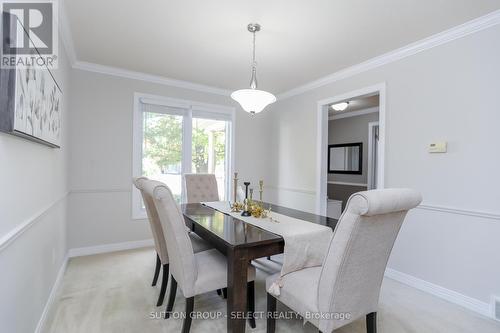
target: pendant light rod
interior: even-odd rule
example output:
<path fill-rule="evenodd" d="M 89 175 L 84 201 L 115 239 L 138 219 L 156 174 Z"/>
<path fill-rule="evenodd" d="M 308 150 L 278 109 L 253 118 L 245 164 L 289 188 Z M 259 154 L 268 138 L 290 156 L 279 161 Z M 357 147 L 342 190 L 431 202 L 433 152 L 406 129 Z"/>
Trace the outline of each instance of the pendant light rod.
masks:
<path fill-rule="evenodd" d="M 253 35 L 253 43 L 252 64 L 252 71 L 251 75 L 250 88 L 253 89 L 257 89 L 257 79 L 256 74 L 257 68 L 256 70 L 257 65 L 256 58 L 256 32 L 260 31 L 261 30 L 261 26 L 257 23 L 249 23 L 247 27 L 248 31 L 252 33 Z"/>

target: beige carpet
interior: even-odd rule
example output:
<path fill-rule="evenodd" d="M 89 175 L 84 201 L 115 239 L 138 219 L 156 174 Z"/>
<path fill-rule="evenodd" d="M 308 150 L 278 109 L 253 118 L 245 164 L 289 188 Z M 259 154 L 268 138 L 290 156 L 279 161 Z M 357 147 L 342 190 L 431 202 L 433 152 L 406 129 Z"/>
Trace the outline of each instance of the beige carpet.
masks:
<path fill-rule="evenodd" d="M 110 332 L 124 333 L 133 332 L 180 332 L 183 320 L 171 318 L 167 320 L 153 318 L 166 308 L 155 306 L 159 292 L 160 280 L 156 287 L 150 286 L 154 268 L 155 258 L 153 249 L 140 249 L 70 259 L 57 300 L 50 311 L 46 328 L 47 332 L 69 333 Z M 450 332 L 459 333 L 463 332 L 486 333 L 500 332 L 500 323 L 483 317 L 460 307 L 389 279 L 385 279 L 382 288 L 378 318 L 378 331 L 382 333 L 428 332 Z M 279 270 L 279 265 L 263 259 L 255 262 L 258 272 L 256 284 L 256 311 L 266 311 L 264 281 L 267 274 Z M 224 299 L 214 292 L 195 297 L 195 311 L 219 311 L 225 315 L 226 308 Z M 194 320 L 190 332 L 226 332 L 226 318 L 209 320 Z M 277 321 L 277 332 L 318 332 L 311 324 L 304 325 L 300 319 L 289 319 Z M 366 333 L 364 320 L 359 320 L 336 331 L 340 333 Z M 182 313 L 185 302 L 179 290 L 173 310 Z M 257 328 L 253 330 L 247 325 L 247 332 L 265 332 L 266 324 L 264 318 L 257 321 Z M 287 310 L 284 306 L 279 305 L 277 310 Z"/>

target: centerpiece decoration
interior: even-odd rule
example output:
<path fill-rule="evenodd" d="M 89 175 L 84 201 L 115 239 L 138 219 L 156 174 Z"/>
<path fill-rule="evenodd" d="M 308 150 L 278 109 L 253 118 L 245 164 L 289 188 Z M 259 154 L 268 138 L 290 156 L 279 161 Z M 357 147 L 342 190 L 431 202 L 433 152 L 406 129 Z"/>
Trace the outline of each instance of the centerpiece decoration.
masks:
<path fill-rule="evenodd" d="M 249 182 L 244 182 L 245 188 L 245 197 L 243 202 L 239 202 L 237 194 L 238 190 L 238 173 L 235 171 L 233 181 L 233 203 L 230 202 L 231 212 L 241 212 L 241 216 L 251 216 L 255 218 L 266 218 L 271 211 L 271 207 L 266 210 L 263 205 L 263 180 L 259 180 L 259 200 L 254 202 L 253 195 L 254 189 L 249 187 L 251 183 Z"/>

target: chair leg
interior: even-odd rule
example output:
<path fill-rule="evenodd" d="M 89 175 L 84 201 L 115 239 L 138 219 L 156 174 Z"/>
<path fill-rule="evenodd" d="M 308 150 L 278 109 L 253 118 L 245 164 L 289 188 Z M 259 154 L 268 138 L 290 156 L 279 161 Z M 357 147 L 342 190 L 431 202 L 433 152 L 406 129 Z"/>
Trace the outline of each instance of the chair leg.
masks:
<path fill-rule="evenodd" d="M 248 317 L 249 323 L 252 329 L 256 328 L 255 315 L 254 317 L 255 311 L 255 285 L 254 281 L 252 281 L 247 283 L 247 299 L 248 313 Z"/>
<path fill-rule="evenodd" d="M 277 301 L 275 297 L 274 297 L 268 293 L 267 294 L 267 328 L 266 332 L 269 333 L 275 333 L 276 326 L 276 322 L 274 314 L 276 311 L 276 305 Z"/>
<path fill-rule="evenodd" d="M 152 286 L 156 286 L 160 270 L 161 264 L 161 262 L 158 254 L 157 253 L 156 260 L 156 264 Z"/>
<path fill-rule="evenodd" d="M 225 299 L 227 299 L 227 288 L 223 288 L 222 291 L 224 300 Z"/>
<path fill-rule="evenodd" d="M 221 289 L 217 289 L 217 293 L 220 297 L 222 294 L 222 293 Z"/>
<path fill-rule="evenodd" d="M 182 333 L 189 333 L 192 320 L 192 314 L 194 307 L 194 297 L 190 297 L 186 299 L 186 305 L 185 314 L 186 316 L 183 323 L 182 329 Z"/>
<path fill-rule="evenodd" d="M 268 256 L 267 259 L 270 260 L 271 260 L 271 256 Z"/>
<path fill-rule="evenodd" d="M 177 286 L 177 282 L 173 276 L 171 274 L 171 283 L 168 301 L 168 303 L 166 307 L 165 319 L 167 319 L 169 318 L 173 308 L 176 295 Z"/>
<path fill-rule="evenodd" d="M 373 312 L 366 315 L 366 319 L 367 333 L 375 333 L 377 332 L 376 323 L 376 317 L 377 313 L 375 312 Z"/>
<path fill-rule="evenodd" d="M 167 286 L 168 282 L 169 268 L 169 264 L 164 264 L 166 265 L 163 265 L 162 284 L 161 285 L 160 294 L 157 302 L 157 306 L 161 306 L 163 303 Z"/>

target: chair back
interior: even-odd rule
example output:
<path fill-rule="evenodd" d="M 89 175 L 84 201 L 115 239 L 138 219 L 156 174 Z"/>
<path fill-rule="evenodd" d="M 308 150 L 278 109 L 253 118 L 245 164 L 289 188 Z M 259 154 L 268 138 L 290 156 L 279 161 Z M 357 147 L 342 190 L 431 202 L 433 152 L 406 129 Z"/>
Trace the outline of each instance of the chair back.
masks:
<path fill-rule="evenodd" d="M 153 199 L 153 198 L 144 191 L 144 183 L 147 181 L 151 181 L 146 177 L 138 177 L 133 179 L 133 182 L 136 188 L 140 191 L 145 207 L 147 215 L 150 225 L 153 236 L 154 243 L 156 251 L 159 257 L 162 264 L 169 264 L 168 252 L 163 231 L 158 215 Z"/>
<path fill-rule="evenodd" d="M 181 210 L 168 186 L 159 182 L 147 181 L 144 187 L 146 192 L 153 198 L 166 239 L 166 243 L 169 255 L 170 267 L 170 271 L 172 275 L 178 283 L 184 294 L 194 294 L 194 288 L 197 275 L 196 263 L 192 244 L 184 221 L 184 217 Z"/>
<path fill-rule="evenodd" d="M 183 177 L 184 181 L 185 195 L 185 203 L 193 203 L 206 202 L 219 201 L 219 197 L 217 184 L 215 174 L 185 174 Z"/>
<path fill-rule="evenodd" d="M 347 206 L 337 225 L 327 254 L 322 269 L 318 290 L 318 308 L 321 313 L 349 313 L 349 319 L 343 320 L 324 318 L 320 319 L 319 328 L 322 332 L 329 332 L 369 313 L 377 311 L 380 288 L 388 260 L 402 223 L 408 211 L 420 204 L 422 199 L 419 193 L 411 189 L 382 189 L 359 192 L 352 195 L 348 201 Z"/>

